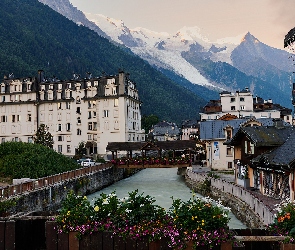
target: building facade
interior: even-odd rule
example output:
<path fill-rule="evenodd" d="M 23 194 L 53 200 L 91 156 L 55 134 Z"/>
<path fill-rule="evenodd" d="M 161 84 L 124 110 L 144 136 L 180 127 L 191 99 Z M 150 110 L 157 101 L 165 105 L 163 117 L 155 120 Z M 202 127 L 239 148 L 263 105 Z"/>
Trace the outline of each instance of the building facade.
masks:
<path fill-rule="evenodd" d="M 244 90 L 233 93 L 226 91 L 220 92 L 220 100 L 211 100 L 208 104 L 204 106 L 203 110 L 204 111 L 200 113 L 201 121 L 210 120 L 217 120 L 224 115 L 227 114 L 235 115 L 238 118 L 247 118 L 251 117 L 260 118 L 280 118 L 287 122 L 291 124 L 292 122 L 292 110 L 273 103 L 272 100 L 264 100 L 259 97 L 254 97 L 247 87 Z"/>
<path fill-rule="evenodd" d="M 54 143 L 53 147 L 56 151 L 69 156 L 73 156 L 80 142 L 84 142 L 87 149 L 87 155 L 91 156 L 100 155 L 105 155 L 107 143 L 113 141 L 123 142 L 130 141 L 145 141 L 144 130 L 141 129 L 141 103 L 135 83 L 130 80 L 129 75 L 121 71 L 118 75 L 112 76 L 92 77 L 90 73 L 84 78 L 74 74 L 73 79 L 61 81 L 56 78 L 45 78 L 44 72 L 40 70 L 37 77 L 18 78 L 10 77 L 5 77 L 1 85 L 0 94 L 1 120 L 0 141 L 14 141 L 33 142 L 33 138 L 40 124 L 45 124 L 48 128 L 49 132 L 53 135 Z"/>
<path fill-rule="evenodd" d="M 233 146 L 226 143 L 228 141 L 235 135 L 239 128 L 244 127 L 274 126 L 278 119 L 284 126 L 291 126 L 290 124 L 285 122 L 280 119 L 263 118 L 257 119 L 253 118 L 245 119 L 247 118 L 239 119 L 223 120 L 221 116 L 221 120 L 216 120 L 202 121 L 200 124 L 200 140 L 205 144 L 206 152 L 206 165 L 211 168 L 217 170 L 233 170 L 235 165 L 234 164 L 236 157 L 235 149 Z"/>

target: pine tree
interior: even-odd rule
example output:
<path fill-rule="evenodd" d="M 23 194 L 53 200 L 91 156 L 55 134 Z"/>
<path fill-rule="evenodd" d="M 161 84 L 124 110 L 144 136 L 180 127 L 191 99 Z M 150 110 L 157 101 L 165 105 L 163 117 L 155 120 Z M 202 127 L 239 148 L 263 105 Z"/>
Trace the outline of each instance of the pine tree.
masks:
<path fill-rule="evenodd" d="M 50 148 L 53 148 L 53 142 L 54 144 L 53 137 L 49 131 L 48 132 L 48 127 L 44 124 L 40 124 L 34 137 L 33 136 L 34 143 L 43 145 Z"/>

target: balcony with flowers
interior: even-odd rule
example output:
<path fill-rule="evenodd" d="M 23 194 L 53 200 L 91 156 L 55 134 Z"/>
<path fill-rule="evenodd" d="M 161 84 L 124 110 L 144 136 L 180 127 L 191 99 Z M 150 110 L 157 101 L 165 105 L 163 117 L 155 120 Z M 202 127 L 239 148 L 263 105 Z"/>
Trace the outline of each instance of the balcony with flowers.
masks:
<path fill-rule="evenodd" d="M 191 161 L 189 156 L 183 155 L 182 156 L 176 157 L 142 157 L 128 158 L 126 157 L 118 158 L 111 160 L 111 163 L 120 168 L 124 167 L 133 168 L 157 168 L 186 167 L 191 166 Z"/>
<path fill-rule="evenodd" d="M 58 215 L 52 219 L 56 226 L 55 227 L 58 237 L 65 239 L 68 234 L 69 245 L 76 245 L 76 249 L 92 249 L 91 246 L 95 246 L 95 249 L 113 249 L 112 246 L 108 248 L 103 247 L 103 244 L 108 243 L 116 244 L 126 248 L 119 249 L 184 249 L 188 250 L 197 249 L 227 249 L 223 245 L 233 244 L 234 236 L 227 226 L 230 219 L 228 216 L 228 209 L 219 203 L 213 205 L 212 201 L 207 198 L 201 199 L 195 196 L 191 199 L 187 201 L 172 198 L 172 205 L 170 209 L 166 211 L 163 207 L 155 205 L 155 199 L 151 196 L 138 193 L 138 189 L 129 193 L 127 197 L 122 198 L 118 198 L 115 192 L 107 195 L 103 193 L 93 201 L 89 201 L 86 197 L 80 196 L 70 192 L 64 201 L 61 209 Z M 146 247 L 140 248 L 130 246 L 137 246 L 144 243 Z"/>

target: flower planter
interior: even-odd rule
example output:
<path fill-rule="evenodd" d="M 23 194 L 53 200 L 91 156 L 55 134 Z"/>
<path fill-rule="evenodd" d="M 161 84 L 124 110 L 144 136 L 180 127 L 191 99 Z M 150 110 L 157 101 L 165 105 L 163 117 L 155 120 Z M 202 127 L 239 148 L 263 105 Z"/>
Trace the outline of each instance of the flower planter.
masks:
<path fill-rule="evenodd" d="M 281 243 L 280 248 L 280 250 L 295 250 L 295 244 L 285 243 Z"/>
<path fill-rule="evenodd" d="M 69 232 L 69 249 L 72 250 L 79 250 L 79 239 L 77 237 L 78 233 L 76 232 Z"/>
<path fill-rule="evenodd" d="M 158 241 L 153 241 L 149 243 L 149 250 L 157 250 L 161 249 L 161 244 L 160 240 L 156 240 Z"/>

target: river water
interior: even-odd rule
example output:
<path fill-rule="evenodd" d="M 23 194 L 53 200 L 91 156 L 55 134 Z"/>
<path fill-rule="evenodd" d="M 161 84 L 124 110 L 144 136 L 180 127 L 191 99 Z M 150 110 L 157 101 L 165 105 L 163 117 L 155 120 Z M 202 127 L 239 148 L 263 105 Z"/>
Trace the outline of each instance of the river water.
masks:
<path fill-rule="evenodd" d="M 112 185 L 101 190 L 88 196 L 88 200 L 92 201 L 95 198 L 100 196 L 101 193 L 109 194 L 114 191 L 116 191 L 117 197 L 122 198 L 128 196 L 128 192 L 132 192 L 138 188 L 139 194 L 149 195 L 155 198 L 156 201 L 155 204 L 159 205 L 167 210 L 171 207 L 172 203 L 172 197 L 175 199 L 179 198 L 185 201 L 193 197 L 192 192 L 186 185 L 183 177 L 178 175 L 177 174 L 177 168 L 162 168 L 158 169 L 154 168 L 148 168 L 150 169 L 145 169 L 130 177 L 117 182 Z M 230 219 L 229 226 L 232 229 L 239 229 L 246 228 L 231 212 L 229 215 Z M 196 196 L 203 197 L 200 195 L 196 194 Z"/>

